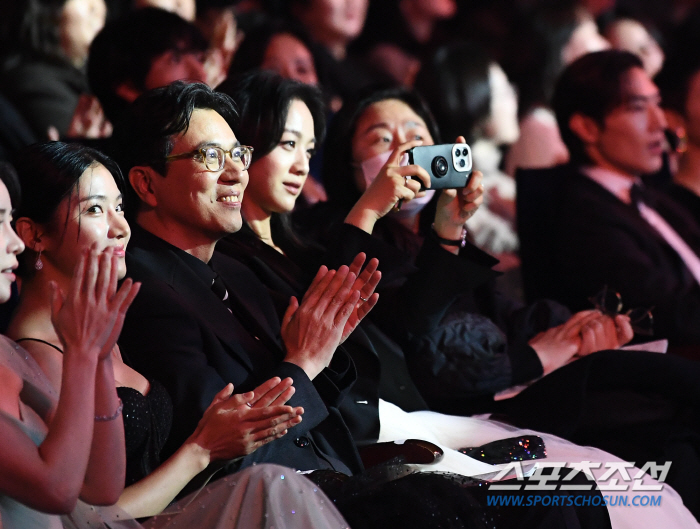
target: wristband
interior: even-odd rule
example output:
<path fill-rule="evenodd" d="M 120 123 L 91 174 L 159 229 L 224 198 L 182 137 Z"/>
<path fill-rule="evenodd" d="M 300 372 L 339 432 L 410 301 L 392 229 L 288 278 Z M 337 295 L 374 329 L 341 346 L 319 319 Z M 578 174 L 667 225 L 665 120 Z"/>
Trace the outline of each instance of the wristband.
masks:
<path fill-rule="evenodd" d="M 435 228 L 434 222 L 431 226 L 431 234 L 434 239 L 442 245 L 460 247 L 458 248 L 463 248 L 466 246 L 467 238 L 467 230 L 463 227 L 460 239 L 446 239 L 439 236 Z"/>
<path fill-rule="evenodd" d="M 96 423 L 97 422 L 109 422 L 115 420 L 122 413 L 123 407 L 123 401 L 119 398 L 118 400 L 119 404 L 114 414 L 110 415 L 95 415 L 94 419 Z"/>

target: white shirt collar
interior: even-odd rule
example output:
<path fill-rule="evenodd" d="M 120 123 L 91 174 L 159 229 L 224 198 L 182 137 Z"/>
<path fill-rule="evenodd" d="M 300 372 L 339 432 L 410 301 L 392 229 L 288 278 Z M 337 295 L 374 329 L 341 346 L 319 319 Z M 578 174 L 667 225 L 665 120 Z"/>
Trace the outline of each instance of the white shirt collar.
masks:
<path fill-rule="evenodd" d="M 633 178 L 611 170 L 597 166 L 581 167 L 581 172 L 586 176 L 607 190 L 625 204 L 631 204 L 630 190 L 634 184 L 640 182 L 640 178 Z"/>

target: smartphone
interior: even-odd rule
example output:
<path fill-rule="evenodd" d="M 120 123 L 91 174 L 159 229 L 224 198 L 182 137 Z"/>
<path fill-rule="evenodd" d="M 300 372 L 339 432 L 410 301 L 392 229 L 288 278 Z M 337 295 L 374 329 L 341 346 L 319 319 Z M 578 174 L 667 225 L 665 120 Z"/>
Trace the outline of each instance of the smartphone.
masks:
<path fill-rule="evenodd" d="M 439 189 L 462 188 L 467 186 L 471 177 L 473 164 L 471 150 L 468 144 L 443 144 L 431 146 L 419 146 L 407 151 L 409 164 L 419 165 L 427 171 L 431 180 L 431 189 Z"/>

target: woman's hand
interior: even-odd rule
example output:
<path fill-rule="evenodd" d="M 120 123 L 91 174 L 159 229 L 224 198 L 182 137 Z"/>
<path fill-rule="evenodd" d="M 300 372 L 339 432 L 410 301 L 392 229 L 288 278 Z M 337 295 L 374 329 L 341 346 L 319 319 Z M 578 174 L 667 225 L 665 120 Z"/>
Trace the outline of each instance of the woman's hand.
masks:
<path fill-rule="evenodd" d="M 116 289 L 118 277 L 118 260 L 111 246 L 99 254 L 96 243 L 83 253 L 75 270 L 68 293 L 64 293 L 55 283 L 51 283 L 51 299 L 52 322 L 66 352 L 73 351 L 86 357 L 101 360 L 108 357 L 121 331 L 126 311 L 133 301 L 141 285 L 127 278 L 119 290 Z"/>
<path fill-rule="evenodd" d="M 291 379 L 280 380 L 276 378 L 266 382 L 252 392 L 232 396 L 233 385 L 229 384 L 216 396 L 204 414 L 190 441 L 202 448 L 210 461 L 231 459 L 249 454 L 265 444 L 282 437 L 289 429 L 302 421 L 303 408 L 277 404 L 292 396 Z"/>
<path fill-rule="evenodd" d="M 465 223 L 477 210 L 483 202 L 483 174 L 479 171 L 473 171 L 467 187 L 460 189 L 449 189 L 443 190 L 438 200 L 435 218 L 435 230 L 440 238 L 455 240 L 460 238 Z M 461 136 L 457 138 L 456 143 L 466 143 L 465 138 Z"/>
<path fill-rule="evenodd" d="M 416 165 L 399 166 L 402 155 L 407 151 L 424 143 L 418 139 L 400 145 L 394 150 L 386 163 L 355 205 L 345 219 L 346 223 L 352 224 L 365 231 L 371 233 L 376 222 L 391 211 L 400 201 L 407 201 L 421 195 L 421 184 L 426 188 L 430 188 L 430 176 L 424 168 Z"/>

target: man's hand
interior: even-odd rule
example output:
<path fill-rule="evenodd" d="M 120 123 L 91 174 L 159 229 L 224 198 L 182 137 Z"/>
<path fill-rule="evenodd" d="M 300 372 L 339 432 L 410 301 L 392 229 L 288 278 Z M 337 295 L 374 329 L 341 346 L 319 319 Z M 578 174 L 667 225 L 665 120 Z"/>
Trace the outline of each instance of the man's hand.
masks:
<path fill-rule="evenodd" d="M 590 321 L 581 329 L 581 335 L 582 341 L 577 356 L 584 356 L 594 352 L 610 349 L 616 349 L 626 344 L 632 339 L 634 332 L 632 329 L 629 317 L 625 315 L 617 315 L 614 319 L 601 313 L 597 318 Z"/>
<path fill-rule="evenodd" d="M 379 298 L 379 294 L 374 292 L 381 278 L 381 274 L 378 270 L 379 261 L 375 258 L 371 259 L 362 271 L 362 267 L 366 259 L 366 254 L 360 252 L 355 258 L 350 266 L 350 272 L 355 274 L 357 278 L 352 288 L 360 291 L 360 297 L 352 313 L 345 326 L 342 337 L 341 343 L 343 343 L 354 330 L 362 319 L 367 315 L 376 304 Z"/>
<path fill-rule="evenodd" d="M 576 313 L 565 323 L 541 332 L 531 339 L 528 343 L 536 352 L 543 367 L 543 374 L 547 375 L 570 361 L 580 350 L 582 341 L 581 330 L 587 323 L 594 320 L 601 315 L 599 311 L 593 310 Z"/>
<path fill-rule="evenodd" d="M 296 364 L 306 372 L 310 379 L 314 379 L 323 369 L 329 365 L 336 348 L 341 342 L 348 319 L 354 314 L 361 292 L 353 287 L 358 276 L 346 266 L 341 266 L 337 272 L 322 266 L 310 286 L 300 304 L 295 297 L 291 298 L 290 304 L 283 318 L 281 329 L 281 333 L 287 352 L 285 361 Z"/>

